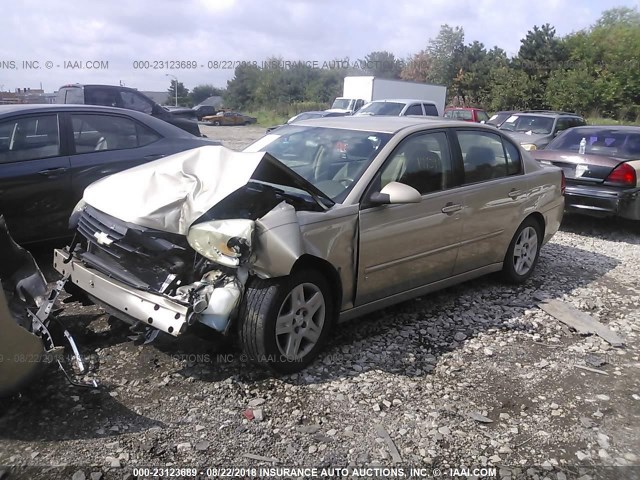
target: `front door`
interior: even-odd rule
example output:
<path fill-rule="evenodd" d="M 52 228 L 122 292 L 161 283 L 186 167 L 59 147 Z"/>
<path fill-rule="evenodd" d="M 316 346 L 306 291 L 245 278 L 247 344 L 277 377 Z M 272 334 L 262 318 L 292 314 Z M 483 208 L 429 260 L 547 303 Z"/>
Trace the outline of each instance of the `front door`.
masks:
<path fill-rule="evenodd" d="M 457 255 L 457 244 L 461 230 L 460 211 L 462 207 L 462 195 L 459 189 L 449 190 L 455 184 L 453 164 L 447 134 L 443 131 L 415 134 L 404 140 L 388 158 L 364 198 L 379 190 L 390 182 L 395 181 L 412 186 L 422 194 L 422 199 L 419 203 L 376 206 L 369 206 L 364 202 L 360 212 L 359 259 L 356 306 L 361 305 L 443 279 L 451 275 Z"/>

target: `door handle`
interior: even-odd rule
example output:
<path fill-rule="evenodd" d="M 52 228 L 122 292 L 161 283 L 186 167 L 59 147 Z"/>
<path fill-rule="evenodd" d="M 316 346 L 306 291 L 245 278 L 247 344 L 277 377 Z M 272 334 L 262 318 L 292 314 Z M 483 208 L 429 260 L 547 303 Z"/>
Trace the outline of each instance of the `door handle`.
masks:
<path fill-rule="evenodd" d="M 68 168 L 64 167 L 59 167 L 57 168 L 45 169 L 38 172 L 38 174 L 45 176 L 50 176 L 62 174 L 68 170 Z"/>
<path fill-rule="evenodd" d="M 462 209 L 462 205 L 460 204 L 453 204 L 452 202 L 448 202 L 441 210 L 443 213 L 447 214 L 451 214 L 456 212 Z"/>

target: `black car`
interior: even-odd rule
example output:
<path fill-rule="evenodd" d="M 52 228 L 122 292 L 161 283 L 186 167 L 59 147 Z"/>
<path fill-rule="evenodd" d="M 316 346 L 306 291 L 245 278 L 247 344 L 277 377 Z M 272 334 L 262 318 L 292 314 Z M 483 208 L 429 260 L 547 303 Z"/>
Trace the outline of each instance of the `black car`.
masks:
<path fill-rule="evenodd" d="M 18 242 L 32 242 L 67 236 L 69 216 L 77 202 L 81 199 L 85 187 L 101 177 L 171 154 L 205 145 L 220 144 L 213 141 L 196 137 L 176 127 L 149 115 L 117 108 L 77 105 L 26 105 L 0 105 L 0 214 L 4 214 L 10 230 Z"/>
<path fill-rule="evenodd" d="M 135 89 L 123 86 L 101 85 L 90 85 L 73 84 L 60 87 L 56 97 L 56 104 L 80 104 L 117 107 L 132 110 L 148 114 L 174 125 L 196 136 L 201 136 L 198 124 L 195 120 L 186 118 L 178 112 L 174 113 L 158 104 L 148 97 Z"/>
<path fill-rule="evenodd" d="M 216 115 L 220 109 L 214 106 L 210 105 L 199 105 L 192 108 L 197 118 L 197 120 L 201 121 L 203 117 Z"/>

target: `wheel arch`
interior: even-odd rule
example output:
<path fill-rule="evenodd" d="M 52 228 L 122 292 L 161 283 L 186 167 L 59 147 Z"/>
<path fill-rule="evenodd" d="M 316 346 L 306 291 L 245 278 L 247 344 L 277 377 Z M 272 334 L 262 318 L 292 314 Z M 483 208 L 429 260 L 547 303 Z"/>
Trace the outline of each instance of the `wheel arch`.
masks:
<path fill-rule="evenodd" d="M 541 230 L 542 235 L 541 236 L 541 240 L 545 239 L 546 222 L 544 217 L 541 213 L 536 211 L 527 216 L 520 225 L 525 221 L 530 218 L 534 219 L 538 224 Z"/>
<path fill-rule="evenodd" d="M 300 269 L 313 269 L 318 271 L 326 278 L 333 297 L 333 304 L 334 308 L 333 317 L 335 321 L 338 317 L 342 303 L 342 281 L 339 273 L 331 263 L 321 258 L 308 254 L 303 254 L 295 262 L 291 271 L 292 273 Z"/>

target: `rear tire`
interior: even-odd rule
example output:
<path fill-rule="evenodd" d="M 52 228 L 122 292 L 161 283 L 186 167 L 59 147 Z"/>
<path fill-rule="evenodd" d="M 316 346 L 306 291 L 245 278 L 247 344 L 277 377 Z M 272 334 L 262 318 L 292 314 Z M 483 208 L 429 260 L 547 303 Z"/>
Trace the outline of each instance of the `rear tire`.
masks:
<path fill-rule="evenodd" d="M 244 353 L 253 361 L 280 373 L 293 373 L 301 370 L 313 361 L 323 348 L 333 320 L 333 304 L 328 283 L 324 276 L 314 270 L 300 270 L 286 277 L 264 280 L 254 277 L 248 281 L 239 313 L 238 330 L 241 347 Z"/>
<path fill-rule="evenodd" d="M 215 126 L 220 126 L 220 122 L 218 121 L 214 121 L 213 124 Z"/>
<path fill-rule="evenodd" d="M 539 224 L 534 218 L 528 217 L 518 228 L 510 244 L 504 259 L 502 274 L 504 280 L 510 283 L 519 284 L 527 280 L 532 274 L 538 261 L 540 249 L 542 243 L 543 233 Z"/>

